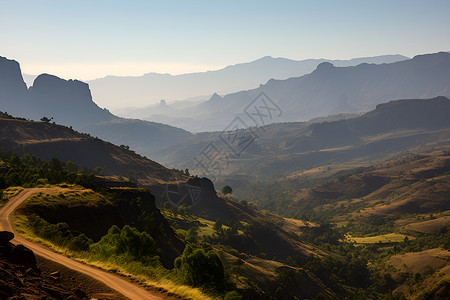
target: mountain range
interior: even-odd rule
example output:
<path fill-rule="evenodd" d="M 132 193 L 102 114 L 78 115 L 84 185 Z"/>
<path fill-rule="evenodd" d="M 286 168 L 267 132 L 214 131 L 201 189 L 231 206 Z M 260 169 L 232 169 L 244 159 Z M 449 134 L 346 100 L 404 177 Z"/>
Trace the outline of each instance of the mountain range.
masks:
<path fill-rule="evenodd" d="M 85 132 L 118 145 L 128 145 L 138 153 L 154 158 L 166 160 L 172 152 L 164 152 L 166 148 L 182 144 L 193 135 L 185 129 L 195 132 L 204 131 L 220 131 L 287 121 L 302 121 L 317 117 L 335 115 L 342 113 L 359 113 L 371 110 L 378 104 L 395 99 L 411 99 L 450 96 L 450 53 L 439 53 L 417 56 L 412 59 L 380 64 L 370 64 L 364 63 L 350 67 L 337 67 L 328 62 L 323 62 L 310 74 L 283 80 L 270 80 L 256 89 L 242 91 L 222 96 L 214 94 L 209 100 L 199 103 L 168 105 L 163 100 L 157 109 L 140 109 L 142 115 L 148 114 L 148 121 L 120 118 L 95 103 L 88 84 L 75 80 L 65 80 L 49 74 L 42 74 L 37 77 L 29 89 L 24 82 L 18 62 L 0 57 L 0 111 L 5 111 L 13 115 L 38 120 L 43 117 L 53 118 L 54 122 L 72 127 L 81 132 Z M 386 60 L 398 60 L 402 57 L 395 56 L 372 59 L 373 61 Z M 270 117 L 261 117 L 268 112 L 261 111 L 261 105 L 265 100 Z M 356 59 L 354 63 L 369 59 Z M 263 60 L 273 61 L 269 57 Z"/>
<path fill-rule="evenodd" d="M 363 63 L 389 63 L 409 59 L 401 55 L 384 55 L 383 56 L 356 58 L 348 60 L 310 59 L 300 61 L 283 58 L 275 58 L 267 56 L 251 62 L 231 65 L 219 70 L 195 73 L 177 75 L 150 73 L 141 76 L 131 77 L 109 76 L 89 81 L 94 97 L 99 105 L 113 109 L 119 116 L 126 112 L 130 109 L 120 110 L 118 109 L 132 106 L 139 107 L 157 103 L 163 98 L 167 101 L 184 100 L 191 98 L 204 100 L 214 93 L 224 94 L 257 87 L 271 79 L 284 79 L 301 76 L 309 73 L 315 69 L 317 65 L 323 62 L 330 62 L 337 66 L 353 66 Z M 126 116 L 135 118 L 140 116 L 130 111 Z M 132 103 L 127 101 L 132 98 Z"/>
<path fill-rule="evenodd" d="M 290 78 L 285 80 L 271 80 L 255 89 L 241 91 L 221 96 L 215 93 L 209 100 L 194 104 L 189 107 L 177 108 L 177 104 L 153 106 L 146 109 L 139 109 L 138 116 L 143 119 L 164 122 L 173 126 L 181 127 L 192 132 L 213 131 L 225 130 L 236 117 L 240 118 L 247 126 L 264 125 L 275 122 L 305 121 L 312 118 L 352 112 L 365 112 L 374 108 L 378 104 L 395 99 L 429 98 L 439 96 L 450 96 L 450 54 L 445 52 L 432 54 L 420 55 L 408 60 L 384 64 L 370 64 L 364 63 L 350 67 L 338 67 L 328 62 L 320 63 L 312 73 L 299 77 Z M 246 115 L 245 110 L 255 109 L 255 103 L 261 106 L 258 99 L 262 92 L 271 102 L 276 104 L 274 117 L 262 120 L 259 124 Z"/>
<path fill-rule="evenodd" d="M 29 89 L 24 82 L 18 62 L 0 56 L 0 111 L 8 112 L 13 115 L 34 120 L 39 120 L 43 117 L 51 118 L 55 123 L 70 126 L 79 131 L 89 133 L 95 136 L 105 139 L 118 145 L 122 144 L 131 146 L 136 151 L 140 153 L 148 153 L 160 149 L 162 145 L 171 146 L 176 141 L 181 141 L 192 134 L 189 132 L 160 123 L 120 118 L 114 115 L 106 109 L 102 109 L 93 101 L 88 84 L 77 80 L 65 80 L 49 74 L 40 74 Z"/>

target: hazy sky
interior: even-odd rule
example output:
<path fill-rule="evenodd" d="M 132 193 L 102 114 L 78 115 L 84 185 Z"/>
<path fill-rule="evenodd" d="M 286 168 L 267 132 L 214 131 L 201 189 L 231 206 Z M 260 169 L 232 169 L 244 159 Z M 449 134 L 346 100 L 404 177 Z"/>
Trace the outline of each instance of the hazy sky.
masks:
<path fill-rule="evenodd" d="M 311 1 L 229 1 L 114 1 L 110 0 L 68 1 L 63 0 L 41 1 L 0 0 L 0 55 L 19 60 L 24 72 L 29 74 L 50 73 L 66 78 L 91 79 L 109 74 L 122 75 L 139 75 L 150 72 L 170 73 L 175 74 L 213 69 L 232 64 L 254 60 L 267 55 L 295 59 L 319 58 L 340 59 L 388 54 L 402 54 L 408 56 L 445 50 L 450 52 L 450 0 L 424 1 L 383 1 Z"/>

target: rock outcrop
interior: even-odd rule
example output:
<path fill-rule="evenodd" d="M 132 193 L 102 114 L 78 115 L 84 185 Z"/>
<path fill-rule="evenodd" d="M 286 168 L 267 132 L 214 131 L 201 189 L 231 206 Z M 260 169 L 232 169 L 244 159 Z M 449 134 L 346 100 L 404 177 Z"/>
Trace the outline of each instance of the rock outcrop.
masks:
<path fill-rule="evenodd" d="M 43 274 L 40 269 L 36 267 L 36 259 L 32 250 L 20 244 L 14 245 L 10 242 L 14 237 L 13 233 L 5 231 L 0 231 L 0 299 L 88 299 L 87 294 L 80 289 L 70 290 L 60 282 L 60 278 L 55 277 Z"/>
<path fill-rule="evenodd" d="M 26 100 L 27 92 L 27 88 L 25 83 L 22 77 L 19 63 L 17 61 L 11 60 L 0 56 L 0 111 L 6 111 L 9 113 L 18 115 L 23 105 Z"/>
<path fill-rule="evenodd" d="M 49 74 L 41 74 L 35 80 L 29 91 L 29 98 L 31 111 L 38 116 L 50 116 L 54 117 L 55 122 L 61 124 L 73 125 L 77 127 L 81 124 L 85 123 L 100 122 L 108 121 L 115 118 L 109 111 L 100 108 L 93 102 L 90 90 L 88 84 L 82 82 L 77 80 L 65 80 Z"/>

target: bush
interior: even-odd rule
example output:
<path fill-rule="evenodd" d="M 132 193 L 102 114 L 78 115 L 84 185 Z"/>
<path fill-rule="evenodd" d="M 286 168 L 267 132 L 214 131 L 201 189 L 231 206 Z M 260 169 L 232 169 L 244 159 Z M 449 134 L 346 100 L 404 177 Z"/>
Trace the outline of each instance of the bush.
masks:
<path fill-rule="evenodd" d="M 64 223 L 53 224 L 49 223 L 43 219 L 38 216 L 33 216 L 29 218 L 29 223 L 31 228 L 36 235 L 42 238 L 46 239 L 59 246 L 67 247 L 71 250 L 76 251 L 85 251 L 89 250 L 89 246 L 94 242 L 84 234 L 76 235 L 69 228 L 68 224 Z"/>
<path fill-rule="evenodd" d="M 239 293 L 235 291 L 230 291 L 232 292 L 229 292 L 225 295 L 224 300 L 241 300 L 242 298 L 242 297 Z"/>
<path fill-rule="evenodd" d="M 121 229 L 114 224 L 108 231 L 107 235 L 103 236 L 100 241 L 90 246 L 91 253 L 106 261 L 115 256 L 120 256 L 128 261 L 133 261 L 148 262 L 153 259 L 156 254 L 156 249 L 154 239 L 146 232 L 139 232 L 136 228 L 126 225 Z"/>
<path fill-rule="evenodd" d="M 225 282 L 224 266 L 218 254 L 213 250 L 206 251 L 203 249 L 195 249 L 189 244 L 185 249 L 182 256 L 176 258 L 174 263 L 178 275 L 183 282 L 195 287 L 202 287 L 211 288 L 221 292 L 224 288 Z"/>
<path fill-rule="evenodd" d="M 224 195 L 231 194 L 232 192 L 232 188 L 229 186 L 227 185 L 222 188 L 222 192 Z"/>

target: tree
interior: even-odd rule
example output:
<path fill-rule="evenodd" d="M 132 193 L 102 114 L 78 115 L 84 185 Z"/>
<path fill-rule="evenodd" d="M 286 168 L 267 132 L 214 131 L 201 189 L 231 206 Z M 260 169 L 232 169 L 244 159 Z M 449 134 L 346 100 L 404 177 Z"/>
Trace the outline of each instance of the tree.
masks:
<path fill-rule="evenodd" d="M 227 185 L 222 188 L 222 192 L 224 195 L 231 194 L 232 192 L 232 188 L 229 186 Z"/>
<path fill-rule="evenodd" d="M 108 231 L 107 235 L 103 236 L 98 243 L 90 245 L 90 251 L 95 255 L 107 260 L 112 257 L 123 256 L 123 258 L 130 261 L 135 260 L 144 262 L 152 257 L 156 254 L 156 245 L 152 237 L 146 231 L 140 232 L 134 227 L 126 225 L 121 229 L 114 224 Z"/>
<path fill-rule="evenodd" d="M 44 118 L 43 116 L 40 120 L 45 123 L 49 124 L 51 121 L 52 119 L 53 121 L 53 117 L 49 118 L 44 116 Z"/>
<path fill-rule="evenodd" d="M 190 173 L 188 168 L 186 168 L 184 173 L 186 174 L 184 175 L 190 176 Z"/>
<path fill-rule="evenodd" d="M 195 287 L 202 287 L 213 288 L 219 291 L 223 290 L 225 283 L 225 276 L 223 264 L 218 254 L 214 250 L 198 249 L 193 248 L 191 245 L 187 245 L 183 253 L 183 255 L 175 259 L 174 264 L 178 274 L 185 283 Z"/>
<path fill-rule="evenodd" d="M 66 163 L 66 167 L 69 172 L 76 172 L 78 171 L 78 167 L 75 163 L 71 161 L 67 161 Z"/>
<path fill-rule="evenodd" d="M 198 240 L 199 228 L 197 226 L 193 226 L 187 230 L 186 235 L 186 240 L 192 243 L 198 242 L 196 241 Z"/>
<path fill-rule="evenodd" d="M 104 170 L 101 166 L 97 166 L 94 170 L 95 174 L 100 176 L 104 175 Z"/>
<path fill-rule="evenodd" d="M 213 230 L 217 232 L 219 232 L 222 228 L 223 223 L 222 222 L 220 219 L 217 219 L 213 227 Z"/>

